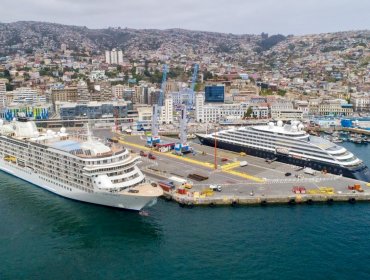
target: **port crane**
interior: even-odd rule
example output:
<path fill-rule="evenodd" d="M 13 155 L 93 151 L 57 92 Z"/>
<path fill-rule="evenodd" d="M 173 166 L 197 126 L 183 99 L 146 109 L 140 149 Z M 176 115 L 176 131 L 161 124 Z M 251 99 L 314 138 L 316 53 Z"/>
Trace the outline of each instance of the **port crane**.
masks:
<path fill-rule="evenodd" d="M 180 112 L 179 127 L 179 136 L 180 140 L 175 146 L 175 153 L 181 155 L 185 153 L 189 153 L 193 151 L 192 150 L 190 146 L 188 145 L 187 140 L 187 124 L 188 120 L 187 115 L 187 108 L 191 108 L 194 104 L 195 96 L 195 86 L 198 74 L 199 69 L 199 65 L 197 63 L 194 65 L 194 69 L 192 77 L 192 82 L 191 82 L 189 98 L 187 100 L 187 104 L 185 104 L 185 101 L 181 106 Z"/>
<path fill-rule="evenodd" d="M 190 89 L 190 94 L 188 100 L 188 104 L 187 104 L 190 109 L 194 104 L 195 98 L 195 86 L 197 79 L 199 68 L 199 64 L 196 63 L 194 66 L 194 68 L 192 78 Z"/>
<path fill-rule="evenodd" d="M 159 131 L 159 118 L 161 111 L 161 109 L 164 104 L 164 98 L 166 86 L 168 67 L 165 63 L 163 66 L 163 73 L 161 87 L 159 94 L 158 101 L 157 99 L 157 104 L 154 104 L 152 108 L 153 109 L 152 114 L 152 119 L 151 136 L 147 138 L 147 145 L 151 147 L 160 142 L 160 139 L 158 131 Z"/>
<path fill-rule="evenodd" d="M 179 155 L 192 152 L 192 148 L 188 145 L 187 140 L 187 108 L 186 104 L 182 104 L 181 107 L 179 123 L 179 136 L 180 140 L 179 142 L 175 144 L 175 153 Z"/>

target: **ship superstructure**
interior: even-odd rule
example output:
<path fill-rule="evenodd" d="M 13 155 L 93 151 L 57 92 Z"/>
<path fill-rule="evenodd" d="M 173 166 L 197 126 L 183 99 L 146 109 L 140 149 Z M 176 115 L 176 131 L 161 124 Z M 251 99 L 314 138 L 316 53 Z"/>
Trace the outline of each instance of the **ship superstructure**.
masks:
<path fill-rule="evenodd" d="M 343 147 L 329 141 L 316 136 L 312 136 L 305 132 L 303 124 L 296 122 L 292 122 L 292 124 L 283 124 L 280 120 L 277 124 L 273 123 L 266 125 L 236 128 L 221 131 L 206 135 L 197 135 L 200 140 L 203 144 L 214 146 L 215 140 L 218 147 L 239 152 L 244 152 L 248 154 L 269 159 L 275 159 L 279 161 L 300 166 L 310 167 L 314 169 L 366 181 L 370 181 L 370 171 L 366 165 L 349 151 Z"/>
<path fill-rule="evenodd" d="M 162 190 L 158 187 L 154 187 L 147 181 L 137 165 L 140 158 L 131 154 L 128 150 L 116 143 L 105 144 L 89 135 L 68 134 L 65 128 L 61 128 L 59 132 L 49 130 L 43 133 L 38 130 L 34 122 L 20 118 L 8 124 L 4 124 L 0 120 L 0 169 L 11 174 L 59 195 L 76 200 L 108 206 L 133 210 L 140 210 L 144 207 L 155 203 L 157 198 L 162 195 Z"/>

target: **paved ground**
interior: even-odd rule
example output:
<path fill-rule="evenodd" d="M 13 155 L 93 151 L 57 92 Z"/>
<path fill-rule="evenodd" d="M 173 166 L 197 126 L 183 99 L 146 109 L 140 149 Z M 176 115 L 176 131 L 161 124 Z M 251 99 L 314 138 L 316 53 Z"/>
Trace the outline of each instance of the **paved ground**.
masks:
<path fill-rule="evenodd" d="M 213 194 L 216 197 L 239 197 L 252 196 L 288 196 L 293 195 L 292 186 L 303 186 L 307 189 L 319 190 L 318 187 L 333 187 L 336 193 L 351 194 L 353 192 L 348 190 L 347 186 L 356 183 L 357 181 L 339 176 L 317 172 L 315 176 L 304 174 L 302 170 L 298 171 L 296 166 L 275 162 L 270 164 L 266 163 L 264 159 L 250 156 L 240 156 L 239 154 L 227 151 L 218 150 L 217 155 L 218 167 L 216 171 L 213 167 L 214 155 L 214 148 L 202 145 L 195 143 L 191 143 L 196 153 L 180 157 L 169 153 L 161 153 L 152 151 L 158 159 L 152 160 L 142 156 L 142 162 L 139 166 L 146 174 L 148 177 L 158 181 L 174 176 L 190 180 L 193 184 L 192 192 L 199 192 L 208 188 L 210 184 L 217 184 L 222 186 L 222 192 Z M 142 150 L 149 152 L 151 150 L 145 147 L 145 137 L 141 136 L 125 136 L 123 144 L 137 154 Z M 190 173 L 194 173 L 208 177 L 210 179 L 200 182 L 186 178 Z M 247 161 L 249 166 L 239 167 L 238 161 Z M 360 182 L 365 190 L 364 194 L 369 194 L 370 189 L 365 186 L 364 182 Z M 293 174 L 288 177 L 284 176 L 287 171 Z M 222 163 L 221 158 L 226 158 L 229 160 Z M 300 175 L 300 179 L 296 178 L 295 175 Z"/>

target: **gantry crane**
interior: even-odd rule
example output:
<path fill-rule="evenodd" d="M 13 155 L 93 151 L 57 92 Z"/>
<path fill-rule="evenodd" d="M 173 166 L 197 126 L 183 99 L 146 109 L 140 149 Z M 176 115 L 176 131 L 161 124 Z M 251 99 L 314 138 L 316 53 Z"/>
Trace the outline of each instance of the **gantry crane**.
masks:
<path fill-rule="evenodd" d="M 163 73 L 161 87 L 158 98 L 157 102 L 158 103 L 153 105 L 152 119 L 151 136 L 147 138 L 147 145 L 151 147 L 160 142 L 160 139 L 158 131 L 159 131 L 159 116 L 161 112 L 162 107 L 164 104 L 164 100 L 166 85 L 167 76 L 168 70 L 168 66 L 164 63 L 163 69 Z"/>

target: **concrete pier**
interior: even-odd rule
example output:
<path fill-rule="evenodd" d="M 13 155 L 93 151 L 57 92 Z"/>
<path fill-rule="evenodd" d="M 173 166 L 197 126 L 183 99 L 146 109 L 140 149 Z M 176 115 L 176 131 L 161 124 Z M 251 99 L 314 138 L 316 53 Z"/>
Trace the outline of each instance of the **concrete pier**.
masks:
<path fill-rule="evenodd" d="M 178 186 L 173 190 L 165 193 L 166 198 L 177 202 L 183 207 L 227 205 L 242 205 L 305 204 L 342 202 L 353 203 L 365 201 L 370 201 L 370 188 L 367 182 L 363 182 L 336 175 L 318 172 L 314 175 L 305 174 L 302 169 L 295 166 L 277 162 L 268 163 L 262 158 L 254 157 L 217 149 L 217 169 L 215 169 L 214 158 L 214 148 L 194 143 L 190 143 L 196 153 L 182 156 L 175 155 L 170 152 L 161 153 L 144 146 L 146 141 L 145 136 L 123 136 L 120 142 L 134 153 L 142 152 L 155 154 L 156 160 L 143 157 L 139 167 L 152 182 L 167 181 L 173 176 L 186 180 L 192 185 L 191 189 L 179 192 L 184 187 Z M 189 174 L 197 174 L 208 178 L 203 181 L 197 181 L 188 178 Z M 348 186 L 352 186 L 359 183 L 363 191 L 349 190 Z M 221 185 L 222 191 L 210 191 L 210 185 Z M 293 188 L 304 188 L 304 193 L 295 193 Z M 240 161 L 248 161 L 248 166 L 240 167 Z M 174 141 L 174 139 L 166 139 L 162 137 L 165 141 Z M 285 175 L 291 173 L 290 177 Z"/>

